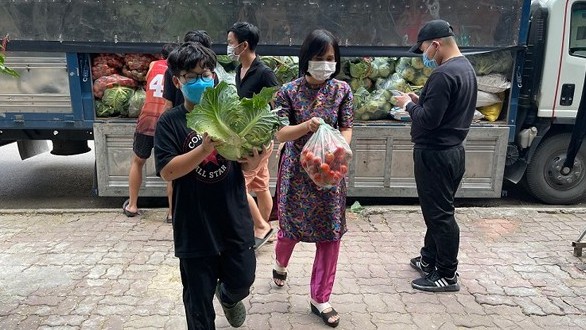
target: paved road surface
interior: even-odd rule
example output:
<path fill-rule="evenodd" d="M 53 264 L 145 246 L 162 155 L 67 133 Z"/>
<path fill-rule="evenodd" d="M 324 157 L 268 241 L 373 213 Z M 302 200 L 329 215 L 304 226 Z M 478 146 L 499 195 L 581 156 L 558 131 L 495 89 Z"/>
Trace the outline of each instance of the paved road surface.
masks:
<path fill-rule="evenodd" d="M 551 209 L 463 208 L 458 210 L 462 241 L 459 259 L 462 291 L 455 293 L 436 294 L 417 292 L 410 287 L 410 281 L 418 275 L 408 264 L 409 258 L 416 255 L 423 236 L 424 226 L 418 207 L 368 207 L 359 215 L 348 213 L 349 231 L 343 241 L 332 303 L 342 315 L 339 329 L 454 329 L 458 328 L 557 329 L 586 329 L 586 259 L 574 257 L 570 244 L 586 226 L 586 209 L 561 210 Z M 141 218 L 128 218 L 115 211 L 104 210 L 40 212 L 0 211 L 0 329 L 185 329 L 178 263 L 172 252 L 171 226 L 162 222 L 164 209 L 148 210 Z M 299 244 L 292 257 L 287 285 L 280 289 L 271 285 L 270 275 L 273 262 L 273 244 L 268 244 L 258 252 L 257 277 L 250 297 L 245 300 L 249 314 L 243 329 L 328 329 L 309 310 L 308 287 L 314 251 L 312 244 Z M 227 323 L 216 303 L 218 329 L 228 329 Z"/>

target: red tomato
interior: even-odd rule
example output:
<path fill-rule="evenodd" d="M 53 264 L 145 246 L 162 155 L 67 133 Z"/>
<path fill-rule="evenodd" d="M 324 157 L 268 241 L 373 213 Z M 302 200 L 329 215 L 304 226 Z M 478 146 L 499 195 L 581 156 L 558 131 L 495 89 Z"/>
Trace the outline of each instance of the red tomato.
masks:
<path fill-rule="evenodd" d="M 330 152 L 326 152 L 324 158 L 326 163 L 331 164 L 334 160 L 335 159 L 335 155 L 334 154 Z"/>
<path fill-rule="evenodd" d="M 342 175 L 340 172 L 335 172 L 333 176 L 333 180 L 337 183 L 339 183 L 341 180 L 343 176 Z"/>
<path fill-rule="evenodd" d="M 326 163 L 322 163 L 320 167 L 322 172 L 327 173 L 331 172 L 330 171 L 330 166 Z"/>
<path fill-rule="evenodd" d="M 340 173 L 345 175 L 348 171 L 348 169 L 346 165 L 340 165 L 339 169 Z"/>
<path fill-rule="evenodd" d="M 335 151 L 334 150 L 334 155 L 339 158 L 340 157 L 345 156 L 346 152 L 346 150 L 342 147 L 337 147 Z"/>

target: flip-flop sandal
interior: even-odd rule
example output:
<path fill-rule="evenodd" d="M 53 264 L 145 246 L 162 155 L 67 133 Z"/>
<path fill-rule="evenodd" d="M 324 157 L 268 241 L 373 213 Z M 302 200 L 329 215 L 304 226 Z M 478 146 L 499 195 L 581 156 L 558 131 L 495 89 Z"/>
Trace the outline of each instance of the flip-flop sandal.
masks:
<path fill-rule="evenodd" d="M 244 322 L 246 318 L 246 309 L 241 300 L 232 306 L 228 306 L 221 300 L 220 295 L 220 283 L 219 281 L 216 287 L 215 295 L 219 302 L 224 312 L 226 318 L 228 322 L 232 327 L 237 328 L 241 326 Z"/>
<path fill-rule="evenodd" d="M 168 223 L 172 223 L 173 222 L 173 218 L 171 214 L 170 216 L 169 213 L 166 213 L 165 217 L 164 222 Z"/>
<path fill-rule="evenodd" d="M 287 271 L 286 267 L 279 266 L 278 264 L 275 264 L 273 269 L 272 271 L 273 281 L 277 287 L 283 287 L 287 278 Z M 276 280 L 278 280 L 282 281 L 282 284 L 277 283 Z"/>
<path fill-rule="evenodd" d="M 333 328 L 337 327 L 339 324 L 340 319 L 339 318 L 335 321 L 330 323 L 329 320 L 332 317 L 339 315 L 335 309 L 328 303 L 330 302 L 320 304 L 319 308 L 314 305 L 314 304 L 310 302 L 311 309 L 312 313 L 316 315 L 321 317 L 323 322 L 327 325 Z M 323 310 L 329 309 L 327 308 L 331 308 L 332 309 L 328 312 L 323 312 Z"/>
<path fill-rule="evenodd" d="M 129 205 L 129 199 L 128 199 L 124 202 L 123 207 L 123 214 L 127 216 L 128 217 L 134 217 L 140 215 L 140 211 L 134 212 L 130 212 L 132 211 L 127 210 L 127 206 Z"/>
<path fill-rule="evenodd" d="M 254 250 L 257 250 L 266 243 L 267 243 L 268 239 L 273 235 L 274 231 L 274 230 L 272 227 L 267 234 L 262 238 L 259 238 L 255 237 L 255 241 Z"/>

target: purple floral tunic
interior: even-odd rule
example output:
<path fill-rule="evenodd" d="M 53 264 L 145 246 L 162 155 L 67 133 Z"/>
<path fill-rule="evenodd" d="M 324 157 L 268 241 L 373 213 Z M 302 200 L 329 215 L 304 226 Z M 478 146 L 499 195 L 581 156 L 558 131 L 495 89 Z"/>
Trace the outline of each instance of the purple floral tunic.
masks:
<path fill-rule="evenodd" d="M 300 164 L 300 158 L 301 150 L 313 133 L 309 133 L 294 141 L 286 142 L 282 152 L 281 165 L 279 170 L 280 184 L 277 203 L 280 228 L 286 238 L 307 242 L 338 241 L 347 230 L 345 218 L 345 207 L 347 190 L 344 178 L 337 187 L 330 189 L 320 189 L 310 178 Z M 312 88 L 304 78 L 299 78 L 282 86 L 276 97 L 276 105 L 282 107 L 279 111 L 280 116 L 288 117 L 292 125 L 299 124 L 313 117 L 319 117 L 335 128 L 351 128 L 353 124 L 353 96 L 349 85 L 345 82 L 334 79 L 329 80 L 319 87 Z"/>

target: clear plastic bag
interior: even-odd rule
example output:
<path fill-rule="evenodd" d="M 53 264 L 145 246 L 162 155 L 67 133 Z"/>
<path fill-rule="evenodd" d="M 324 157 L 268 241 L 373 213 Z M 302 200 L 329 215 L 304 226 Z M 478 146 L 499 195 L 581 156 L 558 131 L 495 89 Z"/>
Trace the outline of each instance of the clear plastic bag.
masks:
<path fill-rule="evenodd" d="M 303 168 L 315 184 L 322 188 L 331 188 L 336 187 L 347 174 L 350 161 L 352 157 L 352 152 L 349 146 L 339 131 L 327 124 L 322 121 L 318 129 L 307 142 L 303 148 L 300 160 Z"/>

